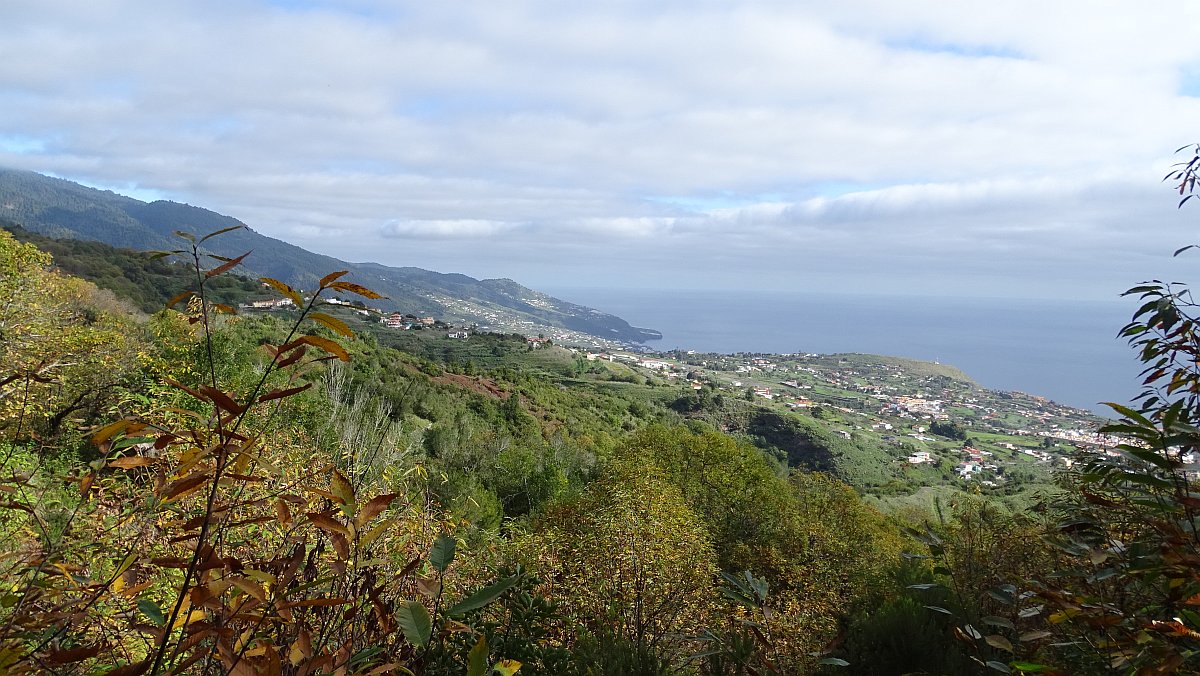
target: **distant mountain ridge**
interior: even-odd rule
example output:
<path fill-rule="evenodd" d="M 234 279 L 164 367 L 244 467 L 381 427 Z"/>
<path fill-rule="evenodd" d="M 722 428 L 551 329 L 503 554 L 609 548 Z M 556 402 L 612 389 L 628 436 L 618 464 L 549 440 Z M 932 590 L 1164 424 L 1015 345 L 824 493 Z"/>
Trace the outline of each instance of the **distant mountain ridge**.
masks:
<path fill-rule="evenodd" d="M 274 277 L 298 288 L 313 288 L 321 275 L 336 270 L 350 270 L 359 282 L 387 296 L 381 308 L 491 326 L 496 329 L 538 333 L 558 328 L 614 341 L 638 343 L 662 337 L 657 331 L 635 327 L 618 317 L 531 290 L 509 279 L 477 280 L 466 275 L 441 273 L 414 267 L 393 267 L 375 263 L 351 263 L 317 253 L 259 233 L 247 227 L 207 241 L 212 253 L 231 257 L 253 250 L 244 267 L 255 275 Z M 143 202 L 139 200 L 33 172 L 0 168 L 0 218 L 11 219 L 30 231 L 51 237 L 96 240 L 115 246 L 143 250 L 177 249 L 180 243 L 173 233 L 180 230 L 203 234 L 243 223 L 237 219 L 195 206 L 167 201 Z"/>

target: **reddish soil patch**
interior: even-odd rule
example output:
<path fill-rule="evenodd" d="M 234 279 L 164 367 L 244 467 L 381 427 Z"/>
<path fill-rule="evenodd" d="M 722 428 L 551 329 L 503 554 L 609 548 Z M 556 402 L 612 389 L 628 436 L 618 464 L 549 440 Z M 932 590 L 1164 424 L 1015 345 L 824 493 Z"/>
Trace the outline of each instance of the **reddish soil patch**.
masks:
<path fill-rule="evenodd" d="M 480 378 L 450 373 L 444 373 L 443 375 L 431 378 L 433 381 L 442 384 L 452 385 L 498 399 L 508 399 L 509 393 L 502 390 L 492 381 Z"/>

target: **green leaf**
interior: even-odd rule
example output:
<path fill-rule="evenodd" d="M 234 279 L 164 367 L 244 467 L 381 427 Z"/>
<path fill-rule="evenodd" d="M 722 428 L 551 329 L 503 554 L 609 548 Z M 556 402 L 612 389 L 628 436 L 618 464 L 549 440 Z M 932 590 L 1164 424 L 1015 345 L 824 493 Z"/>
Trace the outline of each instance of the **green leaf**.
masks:
<path fill-rule="evenodd" d="M 1144 416 L 1127 406 L 1111 402 L 1105 402 L 1104 404 L 1129 419 L 1136 422 L 1145 427 L 1153 428 L 1154 424 Z"/>
<path fill-rule="evenodd" d="M 481 636 L 479 640 L 471 650 L 468 656 L 468 665 L 467 676 L 487 676 L 489 651 L 487 643 L 486 636 Z"/>
<path fill-rule="evenodd" d="M 1023 672 L 1043 672 L 1052 670 L 1050 666 L 1035 663 L 1021 662 L 1012 662 L 1010 666 L 1013 668 Z"/>
<path fill-rule="evenodd" d="M 515 585 L 518 580 L 518 576 L 511 576 L 476 591 L 446 611 L 447 616 L 456 617 L 485 606 L 495 601 L 509 589 Z"/>
<path fill-rule="evenodd" d="M 951 611 L 943 607 L 936 606 L 930 605 L 925 605 L 924 607 L 931 610 L 945 614 L 950 615 L 954 615 Z"/>
<path fill-rule="evenodd" d="M 452 562 L 455 554 L 456 542 L 454 538 L 446 534 L 441 534 L 435 542 L 430 554 L 429 560 L 432 566 L 438 571 L 444 573 Z"/>
<path fill-rule="evenodd" d="M 137 559 L 137 551 L 130 552 L 130 553 L 114 571 L 112 575 L 114 579 L 128 570 Z"/>
<path fill-rule="evenodd" d="M 743 575 L 748 585 L 754 592 L 760 603 L 765 602 L 768 595 L 768 584 L 766 580 L 762 578 L 756 578 L 749 570 L 745 570 Z"/>
<path fill-rule="evenodd" d="M 745 584 L 743 580 L 729 573 L 721 572 L 720 574 L 727 584 L 721 586 L 721 591 L 724 596 L 733 602 L 741 604 L 751 608 L 756 607 L 758 604 L 751 589 Z"/>
<path fill-rule="evenodd" d="M 426 608 L 419 601 L 410 601 L 398 610 L 396 618 L 406 639 L 415 646 L 422 647 L 427 644 L 432 634 L 432 620 Z"/>
<path fill-rule="evenodd" d="M 817 664 L 824 665 L 829 665 L 843 667 L 849 666 L 851 664 L 849 662 L 843 659 L 839 658 L 826 658 L 822 660 Z"/>
<path fill-rule="evenodd" d="M 335 468 L 332 471 L 330 482 L 330 492 L 343 502 L 341 503 L 349 508 L 349 514 L 353 513 L 356 502 L 354 489 L 352 484 L 348 478 L 339 470 Z"/>
<path fill-rule="evenodd" d="M 1011 673 L 1011 669 L 1005 664 L 997 661 L 987 661 L 986 666 L 996 671 L 1003 673 Z"/>
<path fill-rule="evenodd" d="M 149 599 L 143 598 L 139 598 L 137 602 L 138 609 L 153 623 L 160 626 L 164 625 L 166 621 L 165 615 L 155 602 Z"/>

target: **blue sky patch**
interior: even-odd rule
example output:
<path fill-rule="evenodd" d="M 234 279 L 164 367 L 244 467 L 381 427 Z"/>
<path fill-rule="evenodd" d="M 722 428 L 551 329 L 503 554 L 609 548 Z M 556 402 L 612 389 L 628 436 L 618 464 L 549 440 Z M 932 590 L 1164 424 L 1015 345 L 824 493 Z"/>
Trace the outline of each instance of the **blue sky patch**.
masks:
<path fill-rule="evenodd" d="M 45 152 L 45 144 L 42 140 L 23 135 L 4 135 L 0 134 L 0 152 L 5 152 L 19 154 L 30 154 Z"/>
<path fill-rule="evenodd" d="M 892 49 L 904 51 L 914 51 L 939 54 L 947 54 L 969 58 L 987 58 L 1024 59 L 1028 57 L 1013 49 L 998 45 L 972 44 L 945 42 L 923 37 L 912 37 L 907 39 L 887 41 L 886 46 Z"/>

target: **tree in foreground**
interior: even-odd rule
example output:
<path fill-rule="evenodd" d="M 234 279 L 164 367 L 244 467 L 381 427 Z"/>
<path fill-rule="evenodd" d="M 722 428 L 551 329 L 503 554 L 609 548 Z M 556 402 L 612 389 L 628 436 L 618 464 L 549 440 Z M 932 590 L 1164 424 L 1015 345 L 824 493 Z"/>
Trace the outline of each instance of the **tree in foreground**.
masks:
<path fill-rule="evenodd" d="M 324 298 L 341 292 L 376 299 L 372 291 L 341 279 L 344 271 L 325 276 L 308 299 L 278 280 L 262 279 L 302 310 L 281 340 L 264 341 L 265 361 L 239 373 L 244 388 L 226 387 L 218 327 L 233 310 L 208 298 L 209 282 L 235 268 L 246 256 L 206 265 L 201 240 L 181 232 L 190 247 L 167 254 L 190 256 L 197 285 L 170 303 L 183 307 L 181 341 L 195 341 L 198 364 L 171 364 L 137 414 L 96 429 L 91 437 L 100 455 L 68 476 L 56 522 L 46 519 L 45 497 L 65 477 L 19 468 L 21 441 L 6 445 L 0 480 L 0 577 L 6 585 L 0 600 L 0 673 L 110 674 L 375 674 L 420 672 L 444 646 L 444 633 L 463 624 L 457 620 L 497 600 L 518 582 L 512 577 L 457 594 L 446 585 L 456 546 L 447 524 L 426 507 L 423 491 L 362 464 L 355 448 L 320 461 L 305 432 L 284 424 L 290 406 L 314 385 L 318 368 L 328 360 L 349 360 L 349 352 L 333 338 L 352 336 L 345 324 L 318 308 Z M 0 237 L 0 281 L 8 298 L 59 298 L 45 259 Z M 513 672 L 518 665 L 496 660 L 482 638 L 461 664 L 472 675 Z M 59 376 L 44 365 L 28 370 L 20 360 L 3 385 L 29 381 L 36 385 Z M 71 317 L 42 316 L 45 336 L 74 335 Z M 29 408 L 6 397 L 5 420 L 30 418 Z M 18 329 L 22 309 L 8 306 L 1 319 L 5 333 Z M 53 350 L 20 345 L 21 357 L 34 359 Z"/>

